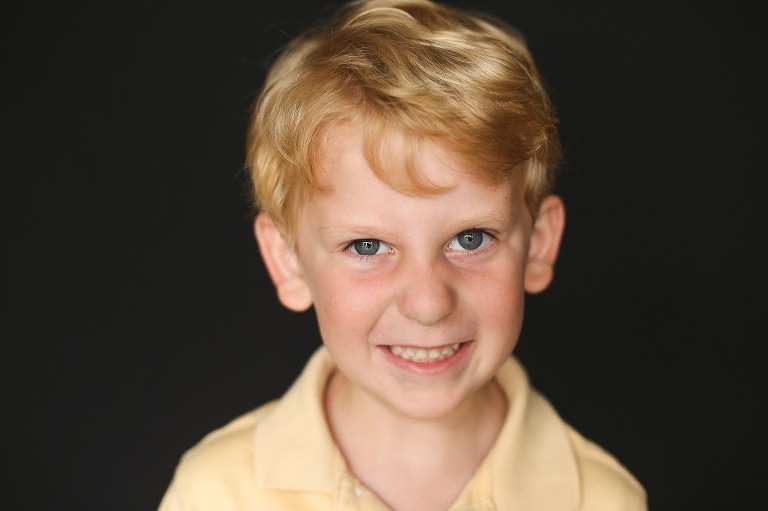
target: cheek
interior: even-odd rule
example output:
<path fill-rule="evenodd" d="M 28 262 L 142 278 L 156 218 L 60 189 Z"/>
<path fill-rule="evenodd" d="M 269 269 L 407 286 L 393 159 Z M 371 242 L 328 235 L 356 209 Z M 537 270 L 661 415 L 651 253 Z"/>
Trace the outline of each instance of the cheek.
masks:
<path fill-rule="evenodd" d="M 522 264 L 511 262 L 506 264 L 497 264 L 473 279 L 472 292 L 475 304 L 475 308 L 488 326 L 495 325 L 502 329 L 518 329 L 522 321 L 524 302 L 524 284 Z"/>
<path fill-rule="evenodd" d="M 328 342 L 331 336 L 336 339 L 370 331 L 378 320 L 385 306 L 387 286 L 375 279 L 362 279 L 347 275 L 342 272 L 332 271 L 324 274 L 335 276 L 331 278 L 324 278 L 318 281 L 314 287 L 315 307 L 319 325 L 324 339 Z"/>

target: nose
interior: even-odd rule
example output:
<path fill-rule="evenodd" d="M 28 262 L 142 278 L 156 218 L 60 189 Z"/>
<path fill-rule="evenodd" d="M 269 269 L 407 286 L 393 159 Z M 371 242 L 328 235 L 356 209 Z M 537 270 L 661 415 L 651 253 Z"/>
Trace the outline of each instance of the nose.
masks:
<path fill-rule="evenodd" d="M 399 291 L 396 301 L 398 311 L 404 316 L 428 326 L 436 324 L 453 312 L 456 307 L 456 293 L 452 286 L 450 270 L 438 261 L 432 261 L 425 264 L 417 265 L 410 265 L 406 268 L 402 268 Z"/>

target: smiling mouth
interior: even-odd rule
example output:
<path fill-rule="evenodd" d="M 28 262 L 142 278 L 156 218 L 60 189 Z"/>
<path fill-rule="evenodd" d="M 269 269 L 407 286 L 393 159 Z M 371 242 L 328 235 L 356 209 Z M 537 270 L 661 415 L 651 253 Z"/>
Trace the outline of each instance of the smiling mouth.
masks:
<path fill-rule="evenodd" d="M 399 357 L 408 360 L 421 363 L 432 363 L 444 360 L 454 355 L 459 349 L 461 345 L 460 342 L 452 345 L 439 348 L 433 348 L 429 349 L 423 348 L 416 348 L 400 346 L 389 346 L 389 351 Z"/>

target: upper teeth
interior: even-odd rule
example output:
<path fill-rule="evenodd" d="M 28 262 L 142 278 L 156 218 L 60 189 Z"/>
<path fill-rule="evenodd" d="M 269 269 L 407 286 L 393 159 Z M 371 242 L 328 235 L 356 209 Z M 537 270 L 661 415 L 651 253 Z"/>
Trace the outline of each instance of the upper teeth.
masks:
<path fill-rule="evenodd" d="M 389 349 L 392 353 L 405 359 L 420 362 L 436 362 L 447 358 L 453 355 L 459 348 L 460 344 L 458 343 L 441 348 L 435 348 L 429 349 L 405 347 L 401 346 L 390 346 Z"/>

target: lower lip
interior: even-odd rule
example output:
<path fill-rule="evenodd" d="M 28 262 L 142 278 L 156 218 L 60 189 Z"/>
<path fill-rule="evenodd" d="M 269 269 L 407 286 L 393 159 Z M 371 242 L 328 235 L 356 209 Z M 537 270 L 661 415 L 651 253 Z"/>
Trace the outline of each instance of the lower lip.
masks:
<path fill-rule="evenodd" d="M 412 373 L 428 376 L 440 374 L 450 370 L 455 367 L 467 358 L 474 345 L 474 341 L 468 341 L 460 344 L 459 348 L 452 356 L 442 360 L 431 362 L 419 362 L 405 359 L 394 354 L 389 350 L 389 346 L 378 346 L 378 350 L 387 361 L 399 368 Z"/>

